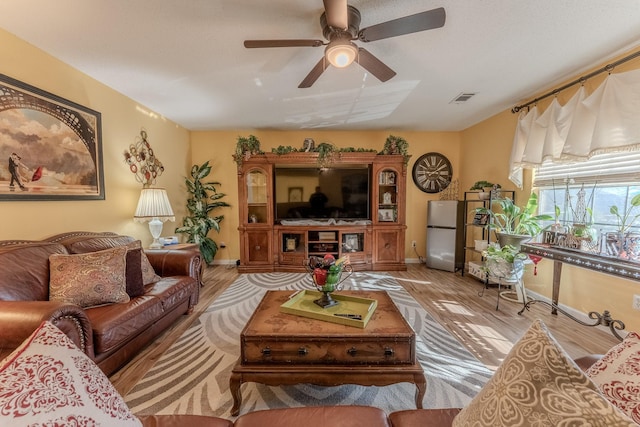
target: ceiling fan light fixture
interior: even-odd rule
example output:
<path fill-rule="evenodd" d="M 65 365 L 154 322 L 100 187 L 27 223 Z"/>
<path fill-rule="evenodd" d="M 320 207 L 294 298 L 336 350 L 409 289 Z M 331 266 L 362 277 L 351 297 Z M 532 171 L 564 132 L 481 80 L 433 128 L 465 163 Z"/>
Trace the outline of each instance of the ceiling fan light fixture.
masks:
<path fill-rule="evenodd" d="M 330 64 L 338 68 L 343 68 L 349 66 L 355 59 L 358 53 L 358 49 L 356 45 L 349 40 L 345 39 L 336 39 L 329 43 L 325 50 L 325 55 Z"/>

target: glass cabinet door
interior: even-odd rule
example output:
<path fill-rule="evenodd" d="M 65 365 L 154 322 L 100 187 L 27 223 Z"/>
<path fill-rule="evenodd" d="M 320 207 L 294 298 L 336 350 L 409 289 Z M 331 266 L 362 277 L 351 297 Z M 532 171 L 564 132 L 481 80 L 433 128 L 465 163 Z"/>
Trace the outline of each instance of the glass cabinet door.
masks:
<path fill-rule="evenodd" d="M 246 174 L 246 187 L 248 214 L 247 223 L 263 223 L 267 222 L 267 181 L 265 172 L 259 169 L 255 169 Z"/>
<path fill-rule="evenodd" d="M 377 204 L 378 210 L 378 222 L 397 222 L 397 190 L 398 176 L 396 172 L 392 170 L 386 169 L 380 172 L 378 178 L 378 189 L 379 187 Z"/>

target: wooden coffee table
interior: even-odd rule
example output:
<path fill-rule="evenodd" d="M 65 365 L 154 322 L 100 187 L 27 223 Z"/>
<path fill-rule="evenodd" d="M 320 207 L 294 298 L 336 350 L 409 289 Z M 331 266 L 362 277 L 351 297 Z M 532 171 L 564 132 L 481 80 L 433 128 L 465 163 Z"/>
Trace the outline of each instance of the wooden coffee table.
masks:
<path fill-rule="evenodd" d="M 304 317 L 280 312 L 280 306 L 295 292 L 291 291 L 268 291 L 241 333 L 241 354 L 232 371 L 230 382 L 230 389 L 234 402 L 231 415 L 238 416 L 242 400 L 240 388 L 243 382 L 254 382 L 272 386 L 291 385 L 305 383 L 324 386 L 335 386 L 347 384 L 356 384 L 368 386 L 385 386 L 402 382 L 409 382 L 416 385 L 415 404 L 420 410 L 426 390 L 426 381 L 422 367 L 416 360 L 415 347 L 415 333 L 403 317 L 387 293 L 383 291 L 344 291 L 340 294 L 376 299 L 378 303 L 376 310 L 364 329 Z"/>

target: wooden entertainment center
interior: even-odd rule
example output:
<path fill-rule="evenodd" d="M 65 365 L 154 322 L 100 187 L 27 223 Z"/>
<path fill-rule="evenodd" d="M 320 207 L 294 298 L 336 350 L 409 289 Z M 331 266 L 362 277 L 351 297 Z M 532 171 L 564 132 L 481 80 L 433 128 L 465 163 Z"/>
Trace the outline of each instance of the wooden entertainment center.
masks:
<path fill-rule="evenodd" d="M 239 272 L 304 271 L 310 256 L 323 256 L 328 253 L 337 258 L 348 254 L 354 270 L 406 270 L 404 257 L 406 222 L 406 163 L 403 155 L 379 155 L 374 152 L 336 152 L 325 169 L 319 166 L 317 153 L 298 152 L 286 154 L 265 153 L 251 156 L 238 164 L 238 178 L 240 254 Z M 352 178 L 340 173 L 356 167 L 367 168 L 369 172 L 367 190 L 368 216 L 355 218 L 343 217 L 349 193 L 343 188 L 355 185 Z M 331 202 L 333 193 L 333 208 L 321 217 L 285 217 L 286 213 L 294 213 L 309 209 L 308 200 L 317 187 L 321 187 Z M 315 170 L 317 175 L 314 180 L 303 177 L 286 182 L 282 179 L 275 180 L 276 168 L 293 168 Z"/>

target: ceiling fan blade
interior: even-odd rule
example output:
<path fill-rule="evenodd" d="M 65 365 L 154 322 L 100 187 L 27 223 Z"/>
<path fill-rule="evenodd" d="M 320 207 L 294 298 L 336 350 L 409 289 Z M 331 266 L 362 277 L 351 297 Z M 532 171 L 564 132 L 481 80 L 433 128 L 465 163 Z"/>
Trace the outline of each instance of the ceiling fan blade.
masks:
<path fill-rule="evenodd" d="M 385 82 L 390 79 L 396 75 L 396 73 L 367 50 L 363 48 L 358 48 L 359 52 L 356 60 L 359 64 L 373 75 L 382 82 Z"/>
<path fill-rule="evenodd" d="M 388 21 L 365 28 L 360 31 L 358 37 L 362 42 L 369 42 L 392 37 L 443 27 L 447 16 L 443 7 L 431 10 L 400 18 Z"/>
<path fill-rule="evenodd" d="M 312 86 L 315 82 L 327 68 L 328 64 L 324 56 L 320 60 L 309 73 L 299 85 L 298 88 L 308 88 Z"/>
<path fill-rule="evenodd" d="M 282 39 L 278 40 L 244 40 L 244 48 L 262 48 L 285 47 L 317 47 L 321 46 L 325 44 L 322 40 L 303 39 Z"/>
<path fill-rule="evenodd" d="M 327 24 L 332 27 L 336 29 L 342 30 L 346 30 L 348 26 L 347 0 L 323 0 L 325 9 L 326 17 Z"/>

